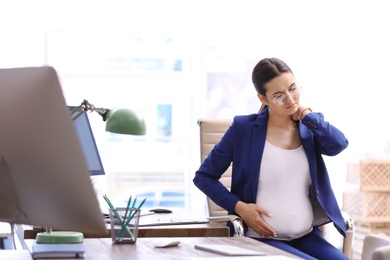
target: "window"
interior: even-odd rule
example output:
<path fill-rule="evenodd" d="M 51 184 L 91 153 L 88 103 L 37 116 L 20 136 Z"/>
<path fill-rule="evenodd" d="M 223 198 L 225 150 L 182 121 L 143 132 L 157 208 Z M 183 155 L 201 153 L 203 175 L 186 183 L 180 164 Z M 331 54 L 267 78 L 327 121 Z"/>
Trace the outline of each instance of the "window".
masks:
<path fill-rule="evenodd" d="M 149 201 L 145 205 L 173 204 L 185 208 L 189 208 L 188 198 L 189 188 L 192 183 L 189 165 L 192 138 L 191 125 L 196 125 L 196 119 L 192 120 L 194 97 L 194 85 L 189 79 L 193 77 L 191 67 L 190 48 L 177 45 L 176 41 L 180 42 L 182 38 L 158 38 L 153 41 L 129 34 L 60 32 L 49 32 L 47 36 L 47 61 L 58 70 L 66 99 L 70 105 L 78 105 L 84 98 L 95 105 L 114 109 L 124 107 L 135 109 L 144 117 L 147 127 L 146 136 L 128 136 L 106 133 L 101 118 L 97 115 L 90 115 L 96 137 L 107 174 L 103 182 L 96 178 L 96 189 L 120 200 L 128 200 L 129 195 L 147 196 Z M 153 191 L 153 195 L 149 194 L 148 190 Z"/>

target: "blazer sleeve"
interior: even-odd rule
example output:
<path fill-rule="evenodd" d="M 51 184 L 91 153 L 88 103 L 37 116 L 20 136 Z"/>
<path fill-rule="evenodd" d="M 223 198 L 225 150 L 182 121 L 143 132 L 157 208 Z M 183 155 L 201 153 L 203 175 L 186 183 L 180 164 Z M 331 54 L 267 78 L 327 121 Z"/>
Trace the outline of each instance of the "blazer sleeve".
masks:
<path fill-rule="evenodd" d="M 234 207 L 239 200 L 239 197 L 229 191 L 219 180 L 221 176 L 227 169 L 230 165 L 233 159 L 234 145 L 236 137 L 236 133 L 233 120 L 232 124 L 223 136 L 219 143 L 217 143 L 205 159 L 201 164 L 199 169 L 196 172 L 193 181 L 194 183 L 203 193 L 217 204 L 225 209 L 229 212 L 233 212 Z"/>
<path fill-rule="evenodd" d="M 324 117 L 322 113 L 317 113 L 313 112 L 306 115 L 302 120 L 302 124 L 310 130 L 314 136 L 314 140 L 321 153 L 328 156 L 333 156 L 338 154 L 345 149 L 348 145 L 348 140 L 341 131 L 332 125 L 328 122 L 324 120 Z"/>

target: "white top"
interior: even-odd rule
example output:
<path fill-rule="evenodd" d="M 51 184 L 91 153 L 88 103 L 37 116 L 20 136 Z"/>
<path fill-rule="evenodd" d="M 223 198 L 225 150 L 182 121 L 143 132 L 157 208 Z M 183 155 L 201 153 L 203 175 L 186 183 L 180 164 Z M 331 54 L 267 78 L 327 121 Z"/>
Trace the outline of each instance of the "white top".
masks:
<path fill-rule="evenodd" d="M 285 150 L 272 145 L 268 142 L 266 142 L 264 149 L 260 172 L 256 202 L 261 207 L 273 214 L 273 217 L 262 216 L 265 221 L 276 231 L 277 235 L 275 239 L 284 240 L 289 240 L 300 237 L 308 233 L 312 230 L 313 216 L 313 210 L 308 196 L 311 180 L 307 158 L 302 146 L 296 149 L 290 150 Z M 261 237 L 249 228 L 246 236 Z"/>

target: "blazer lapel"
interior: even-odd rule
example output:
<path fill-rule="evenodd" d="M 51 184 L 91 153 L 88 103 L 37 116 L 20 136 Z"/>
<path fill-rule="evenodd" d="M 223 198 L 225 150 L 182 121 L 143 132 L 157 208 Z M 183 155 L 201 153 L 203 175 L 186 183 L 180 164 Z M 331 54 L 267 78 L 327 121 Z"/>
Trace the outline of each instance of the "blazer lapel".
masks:
<path fill-rule="evenodd" d="M 251 139 L 250 159 L 249 172 L 251 184 L 253 202 L 255 202 L 257 194 L 258 185 L 260 169 L 260 165 L 261 159 L 263 155 L 263 151 L 265 143 L 268 117 L 268 109 L 259 114 L 252 128 Z"/>
<path fill-rule="evenodd" d="M 308 160 L 310 171 L 310 173 L 312 181 L 315 181 L 316 179 L 314 175 L 316 172 L 316 160 L 315 155 L 316 157 L 315 147 L 312 134 L 311 133 L 302 123 L 299 123 L 299 128 L 301 140 L 304 149 Z"/>

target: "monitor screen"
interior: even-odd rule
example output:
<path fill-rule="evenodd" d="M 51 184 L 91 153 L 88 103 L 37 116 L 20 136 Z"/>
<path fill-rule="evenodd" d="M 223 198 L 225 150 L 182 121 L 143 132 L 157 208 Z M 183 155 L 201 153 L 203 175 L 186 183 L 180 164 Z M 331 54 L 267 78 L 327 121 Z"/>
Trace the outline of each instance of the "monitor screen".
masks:
<path fill-rule="evenodd" d="M 0 69 L 0 124 L 0 221 L 48 227 L 55 229 L 106 234 L 106 228 L 95 191 L 91 180 L 86 161 L 59 82 L 56 71 L 50 67 L 31 67 L 29 68 L 20 68 Z"/>
<path fill-rule="evenodd" d="M 75 120 L 73 122 L 76 128 L 76 131 L 83 151 L 87 164 L 89 172 L 91 176 L 101 175 L 105 174 L 103 166 L 99 152 L 88 117 L 88 114 L 85 112 Z M 78 107 L 75 106 L 69 106 L 69 110 L 72 111 Z"/>

